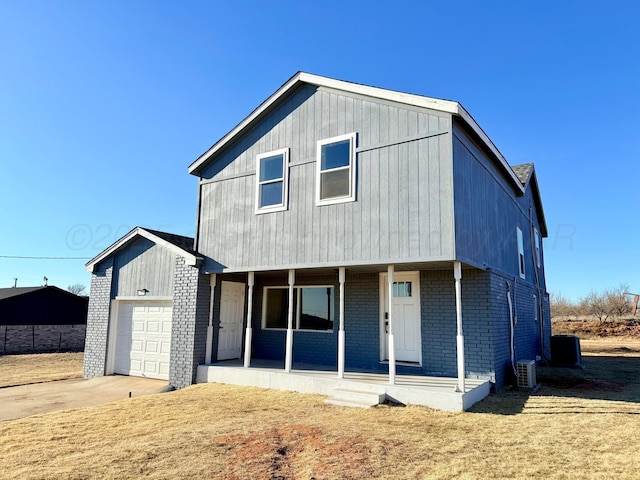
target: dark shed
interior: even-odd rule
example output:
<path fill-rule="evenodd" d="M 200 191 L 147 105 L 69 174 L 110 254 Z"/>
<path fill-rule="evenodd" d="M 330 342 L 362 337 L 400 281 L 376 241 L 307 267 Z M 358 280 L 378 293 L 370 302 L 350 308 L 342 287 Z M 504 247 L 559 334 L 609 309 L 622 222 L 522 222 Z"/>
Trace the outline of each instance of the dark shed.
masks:
<path fill-rule="evenodd" d="M 85 325 L 87 319 L 88 297 L 81 297 L 54 286 L 43 286 L 39 287 L 27 287 L 5 288 L 0 289 L 0 325 Z"/>

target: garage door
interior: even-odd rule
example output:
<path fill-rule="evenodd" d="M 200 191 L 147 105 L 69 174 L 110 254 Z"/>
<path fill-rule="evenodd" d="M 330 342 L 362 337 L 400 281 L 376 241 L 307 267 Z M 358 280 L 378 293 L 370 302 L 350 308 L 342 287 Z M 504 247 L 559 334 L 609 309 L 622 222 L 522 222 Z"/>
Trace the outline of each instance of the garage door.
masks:
<path fill-rule="evenodd" d="M 168 379 L 169 371 L 172 313 L 172 301 L 124 301 L 119 303 L 116 336 L 116 347 L 114 367 L 114 373 L 161 379 Z"/>

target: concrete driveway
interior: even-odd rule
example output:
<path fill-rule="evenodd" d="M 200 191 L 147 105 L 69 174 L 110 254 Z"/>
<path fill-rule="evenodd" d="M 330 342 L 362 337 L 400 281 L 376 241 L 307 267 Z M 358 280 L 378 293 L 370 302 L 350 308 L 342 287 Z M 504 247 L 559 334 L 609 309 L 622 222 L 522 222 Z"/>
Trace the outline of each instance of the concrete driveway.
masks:
<path fill-rule="evenodd" d="M 124 376 L 107 376 L 89 379 L 73 379 L 34 384 L 12 387 L 0 388 L 0 421 L 10 420 L 47 412 L 98 405 L 126 398 L 157 393 L 168 390 L 168 384 L 166 380 L 159 380 L 144 378 Z"/>

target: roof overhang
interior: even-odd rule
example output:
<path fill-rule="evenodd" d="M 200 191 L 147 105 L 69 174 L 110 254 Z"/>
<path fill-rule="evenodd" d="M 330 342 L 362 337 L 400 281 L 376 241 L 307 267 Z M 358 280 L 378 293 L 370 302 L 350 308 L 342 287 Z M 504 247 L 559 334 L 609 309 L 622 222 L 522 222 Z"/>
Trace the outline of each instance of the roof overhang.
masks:
<path fill-rule="evenodd" d="M 536 210 L 537 217 L 541 235 L 545 238 L 548 237 L 548 231 L 544 212 L 536 174 L 534 166 L 531 174 L 527 183 L 524 187 L 526 187 L 531 184 L 531 188 Z"/>
<path fill-rule="evenodd" d="M 298 72 L 262 103 L 254 111 L 192 163 L 189 167 L 189 174 L 198 175 L 202 169 L 217 153 L 222 151 L 240 135 L 248 130 L 267 113 L 291 93 L 305 84 L 334 89 L 346 92 L 394 102 L 448 113 L 458 117 L 469 127 L 495 157 L 501 166 L 520 194 L 524 193 L 522 185 L 501 153 L 473 118 L 460 103 L 453 101 L 438 99 L 358 84 L 302 72 Z"/>
<path fill-rule="evenodd" d="M 136 227 L 107 248 L 88 262 L 85 266 L 86 270 L 92 273 L 97 265 L 134 241 L 139 238 L 145 238 L 151 241 L 157 245 L 163 247 L 184 258 L 187 265 L 192 266 L 199 266 L 202 262 L 202 258 L 158 236 L 153 233 L 148 231 L 141 227 Z"/>

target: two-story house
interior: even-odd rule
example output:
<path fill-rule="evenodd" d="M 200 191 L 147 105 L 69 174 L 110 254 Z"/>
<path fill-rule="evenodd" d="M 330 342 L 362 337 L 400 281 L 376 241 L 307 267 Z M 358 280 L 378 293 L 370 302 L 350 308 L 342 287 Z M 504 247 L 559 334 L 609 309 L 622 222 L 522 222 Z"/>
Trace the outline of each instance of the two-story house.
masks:
<path fill-rule="evenodd" d="M 84 371 L 86 378 L 114 373 L 165 378 L 176 388 L 207 380 L 329 394 L 334 390 L 367 389 L 404 403 L 417 403 L 453 410 L 464 409 L 488 393 L 490 385 L 499 390 L 517 374 L 516 362 L 549 357 L 550 316 L 545 281 L 542 240 L 547 230 L 533 163 L 512 167 L 460 103 L 376 88 L 299 72 L 189 166 L 189 173 L 198 177 L 198 208 L 195 240 L 138 227 L 86 264 L 92 276 Z"/>

